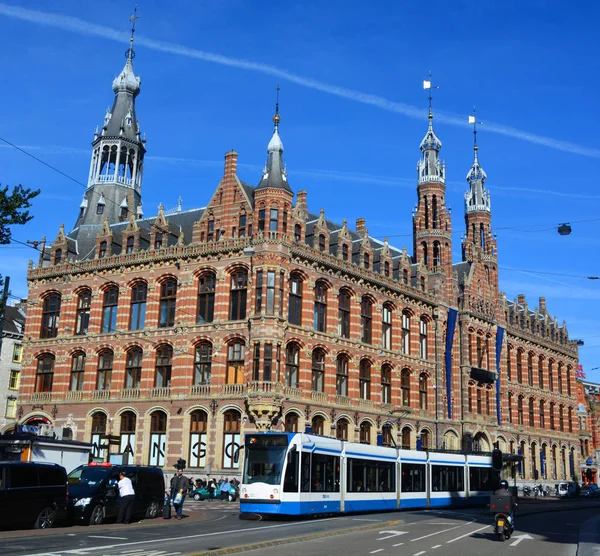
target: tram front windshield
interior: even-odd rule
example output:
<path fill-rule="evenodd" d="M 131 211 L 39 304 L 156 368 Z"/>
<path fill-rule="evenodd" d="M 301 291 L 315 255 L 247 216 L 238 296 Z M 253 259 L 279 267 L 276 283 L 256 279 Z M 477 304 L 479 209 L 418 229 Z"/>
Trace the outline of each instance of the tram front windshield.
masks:
<path fill-rule="evenodd" d="M 243 482 L 244 484 L 263 483 L 271 485 L 276 485 L 280 484 L 287 448 L 287 437 L 283 435 L 266 435 L 249 437 L 246 443 L 246 448 Z"/>

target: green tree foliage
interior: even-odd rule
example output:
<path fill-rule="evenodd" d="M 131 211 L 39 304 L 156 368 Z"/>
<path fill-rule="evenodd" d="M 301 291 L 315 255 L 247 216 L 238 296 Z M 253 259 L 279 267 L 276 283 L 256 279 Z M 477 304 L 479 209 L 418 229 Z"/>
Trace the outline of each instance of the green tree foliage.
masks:
<path fill-rule="evenodd" d="M 19 185 L 9 191 L 9 187 L 0 185 L 0 244 L 6 244 L 10 243 L 11 237 L 11 226 L 16 225 L 22 225 L 30 221 L 33 217 L 28 210 L 31 206 L 31 200 L 40 194 L 40 190 L 32 190 Z M 3 282 L 1 275 L 0 277 L 0 287 Z"/>

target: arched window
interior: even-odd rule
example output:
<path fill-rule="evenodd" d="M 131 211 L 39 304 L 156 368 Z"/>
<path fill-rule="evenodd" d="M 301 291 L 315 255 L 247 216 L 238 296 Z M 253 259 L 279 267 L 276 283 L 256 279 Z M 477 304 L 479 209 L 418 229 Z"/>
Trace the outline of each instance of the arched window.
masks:
<path fill-rule="evenodd" d="M 567 391 L 567 395 L 570 397 L 572 395 L 571 390 L 571 367 L 567 367 L 566 378 Z"/>
<path fill-rule="evenodd" d="M 325 352 L 321 349 L 314 349 L 312 356 L 312 371 L 311 390 L 317 392 L 324 392 L 325 368 Z"/>
<path fill-rule="evenodd" d="M 573 409 L 574 408 L 570 407 L 568 409 L 568 430 L 571 434 L 573 431 Z"/>
<path fill-rule="evenodd" d="M 323 234 L 319 234 L 319 251 L 324 252 L 326 247 L 325 235 Z"/>
<path fill-rule="evenodd" d="M 154 385 L 155 388 L 166 388 L 170 387 L 171 379 L 173 348 L 169 345 L 162 345 L 157 349 L 156 356 L 155 378 Z"/>
<path fill-rule="evenodd" d="M 143 330 L 145 323 L 146 308 L 147 296 L 147 284 L 144 282 L 138 282 L 132 287 L 131 298 L 130 323 L 130 330 Z"/>
<path fill-rule="evenodd" d="M 126 411 L 121 415 L 120 434 L 120 453 L 124 454 L 124 459 L 123 463 L 133 464 L 135 457 L 135 453 L 136 443 L 135 439 L 137 416 L 131 411 Z"/>
<path fill-rule="evenodd" d="M 403 311 L 402 316 L 402 328 L 401 332 L 402 352 L 405 354 L 410 354 L 410 315 L 407 311 Z"/>
<path fill-rule="evenodd" d="M 421 449 L 425 450 L 426 449 L 430 447 L 430 434 L 428 430 L 427 429 L 423 429 L 420 434 L 421 445 Z"/>
<path fill-rule="evenodd" d="M 549 389 L 550 391 L 554 391 L 554 386 L 553 365 L 553 361 L 549 359 L 548 364 L 548 381 Z"/>
<path fill-rule="evenodd" d="M 76 315 L 75 335 L 86 335 L 88 331 L 91 302 L 91 291 L 87 289 L 80 291 L 78 297 Z"/>
<path fill-rule="evenodd" d="M 228 356 L 226 378 L 226 384 L 242 384 L 244 381 L 245 344 L 239 340 L 228 345 Z"/>
<path fill-rule="evenodd" d="M 539 404 L 539 412 L 540 424 L 540 428 L 543 429 L 545 428 L 545 401 L 541 400 Z"/>
<path fill-rule="evenodd" d="M 198 307 L 197 322 L 200 324 L 213 322 L 214 318 L 215 293 L 216 287 L 216 277 L 214 273 L 207 273 L 199 277 L 198 288 Z"/>
<path fill-rule="evenodd" d="M 269 231 L 272 232 L 277 232 L 278 230 L 278 216 L 279 210 L 276 208 L 271 208 L 270 210 L 269 227 Z"/>
<path fill-rule="evenodd" d="M 230 320 L 242 320 L 246 318 L 246 311 L 247 289 L 248 275 L 246 270 L 242 269 L 233 273 L 231 276 L 230 307 Z"/>
<path fill-rule="evenodd" d="M 410 284 L 409 283 L 408 275 L 408 271 L 406 268 L 402 270 L 403 282 L 406 285 Z"/>
<path fill-rule="evenodd" d="M 149 465 L 163 467 L 166 451 L 167 414 L 159 409 L 151 414 L 150 419 L 150 448 Z"/>
<path fill-rule="evenodd" d="M 440 266 L 441 264 L 441 257 L 440 246 L 439 242 L 435 241 L 433 245 L 433 263 L 434 267 Z"/>
<path fill-rule="evenodd" d="M 422 254 L 423 264 L 427 265 L 428 263 L 428 253 L 427 244 L 424 242 L 423 241 L 421 245 L 422 249 Z"/>
<path fill-rule="evenodd" d="M 113 364 L 113 352 L 109 350 L 104 350 L 98 356 L 98 368 L 97 375 L 96 390 L 110 390 L 111 384 Z"/>
<path fill-rule="evenodd" d="M 169 278 L 161 283 L 159 318 L 158 326 L 162 328 L 174 326 L 175 320 L 175 315 L 177 291 L 177 280 Z"/>
<path fill-rule="evenodd" d="M 296 344 L 290 343 L 286 349 L 286 369 L 285 382 L 286 386 L 297 388 L 299 381 L 299 358 L 300 350 Z"/>
<path fill-rule="evenodd" d="M 401 444 L 402 449 L 409 450 L 411 449 L 411 429 L 408 427 L 404 427 L 401 432 L 401 438 L 402 446 Z"/>
<path fill-rule="evenodd" d="M 98 250 L 98 258 L 101 259 L 106 257 L 107 253 L 107 243 L 106 241 L 102 241 L 99 245 Z"/>
<path fill-rule="evenodd" d="M 518 421 L 517 421 L 520 426 L 524 425 L 523 406 L 523 397 L 521 394 L 517 399 L 517 411 Z"/>
<path fill-rule="evenodd" d="M 384 364 L 381 369 L 381 404 L 391 404 L 392 394 L 391 390 L 392 386 L 392 372 L 391 368 L 388 364 Z"/>
<path fill-rule="evenodd" d="M 135 347 L 130 349 L 127 353 L 125 375 L 125 381 L 124 388 L 129 389 L 139 389 L 141 383 L 142 361 L 143 353 L 141 348 Z"/>
<path fill-rule="evenodd" d="M 111 286 L 105 290 L 103 300 L 103 308 L 101 329 L 102 333 L 110 333 L 116 330 L 117 315 L 119 291 L 118 286 Z"/>
<path fill-rule="evenodd" d="M 344 243 L 343 245 L 342 243 L 342 260 L 344 261 L 348 261 L 349 259 L 349 250 L 348 245 Z"/>
<path fill-rule="evenodd" d="M 420 358 L 427 359 L 428 355 L 427 345 L 428 339 L 427 321 L 423 318 L 420 319 L 419 350 Z"/>
<path fill-rule="evenodd" d="M 427 409 L 428 405 L 428 378 L 426 373 L 421 373 L 419 376 L 419 407 L 422 409 Z"/>
<path fill-rule="evenodd" d="M 529 386 L 533 386 L 534 381 L 533 376 L 534 375 L 533 370 L 533 359 L 534 355 L 531 351 L 528 354 L 527 367 L 528 365 L 528 384 Z"/>
<path fill-rule="evenodd" d="M 369 344 L 372 342 L 372 310 L 373 306 L 372 301 L 366 296 L 362 298 L 361 305 L 361 342 Z"/>
<path fill-rule="evenodd" d="M 57 336 L 61 304 L 61 296 L 57 293 L 51 293 L 44 298 L 42 314 L 42 319 L 41 338 L 53 338 Z"/>
<path fill-rule="evenodd" d="M 91 454 L 93 458 L 99 458 L 104 459 L 106 453 L 106 449 L 101 447 L 105 442 L 103 437 L 106 433 L 107 419 L 107 415 L 103 412 L 98 411 L 92 415 L 91 442 L 92 446 L 92 450 Z"/>
<path fill-rule="evenodd" d="M 292 274 L 289 283 L 289 295 L 288 318 L 290 324 L 301 326 L 302 322 L 302 278 L 297 274 Z"/>
<path fill-rule="evenodd" d="M 325 422 L 323 417 L 321 416 L 314 416 L 311 422 L 312 433 L 318 435 L 323 435 L 324 433 L 324 424 Z"/>
<path fill-rule="evenodd" d="M 371 442 L 371 431 L 372 427 L 370 423 L 365 421 L 360 424 L 360 443 L 366 444 L 370 444 Z"/>
<path fill-rule="evenodd" d="M 392 315 L 393 307 L 388 303 L 384 303 L 382 310 L 382 349 L 392 350 Z"/>
<path fill-rule="evenodd" d="M 535 418 L 534 399 L 530 397 L 528 405 L 529 421 L 529 426 L 534 428 L 535 424 Z"/>
<path fill-rule="evenodd" d="M 383 270 L 384 276 L 386 277 L 390 277 L 390 265 L 389 261 L 384 261 Z"/>
<path fill-rule="evenodd" d="M 154 238 L 154 249 L 157 250 L 162 248 L 163 244 L 163 234 L 159 232 L 156 232 Z"/>
<path fill-rule="evenodd" d="M 429 229 L 429 201 L 427 196 L 423 196 L 424 212 L 424 219 L 425 229 Z"/>
<path fill-rule="evenodd" d="M 340 396 L 348 396 L 348 358 L 344 355 L 338 355 L 336 363 L 336 394 Z"/>
<path fill-rule="evenodd" d="M 392 427 L 389 425 L 383 425 L 382 428 L 382 445 L 388 447 L 396 446 L 393 440 Z"/>
<path fill-rule="evenodd" d="M 347 290 L 343 289 L 339 293 L 338 300 L 339 304 L 338 309 L 338 336 L 345 338 L 350 338 L 350 294 Z"/>
<path fill-rule="evenodd" d="M 71 371 L 70 390 L 73 391 L 79 391 L 83 390 L 84 376 L 86 356 L 84 352 L 79 351 L 74 353 L 72 357 Z"/>
<path fill-rule="evenodd" d="M 336 439 L 341 440 L 348 441 L 348 422 L 345 418 L 340 418 L 336 424 Z"/>
<path fill-rule="evenodd" d="M 555 404 L 554 402 L 550 402 L 549 409 L 550 430 L 555 430 Z"/>
<path fill-rule="evenodd" d="M 519 348 L 517 351 L 517 359 L 516 363 L 517 367 L 517 380 L 519 384 L 523 384 L 522 365 L 522 357 L 523 351 Z"/>
<path fill-rule="evenodd" d="M 194 377 L 194 385 L 206 385 L 210 384 L 211 375 L 212 353 L 212 345 L 207 342 L 203 342 L 196 347 L 195 352 L 195 359 L 194 366 L 195 370 Z"/>
<path fill-rule="evenodd" d="M 559 362 L 558 367 L 557 375 L 558 383 L 558 390 L 560 394 L 563 394 L 563 364 Z"/>
<path fill-rule="evenodd" d="M 508 395 L 508 402 L 507 406 L 508 412 L 508 421 L 509 423 L 513 423 L 513 394 L 509 392 Z"/>
<path fill-rule="evenodd" d="M 368 270 L 369 268 L 370 270 L 370 254 L 368 253 L 364 253 L 363 256 L 363 267 Z"/>
<path fill-rule="evenodd" d="M 224 413 L 223 459 L 223 468 L 230 469 L 239 469 L 239 460 L 235 455 L 239 453 L 240 447 L 241 413 L 236 410 L 229 410 Z"/>
<path fill-rule="evenodd" d="M 57 265 L 61 263 L 62 261 L 62 249 L 59 248 L 55 250 L 54 257 L 54 264 Z"/>
<path fill-rule="evenodd" d="M 432 197 L 432 228 L 437 230 L 438 226 L 438 213 L 437 198 L 434 194 Z"/>
<path fill-rule="evenodd" d="M 206 464 L 207 438 L 207 424 L 208 420 L 206 412 L 201 410 L 195 410 L 190 415 L 190 443 L 189 466 L 192 468 L 203 468 Z"/>
<path fill-rule="evenodd" d="M 538 358 L 538 385 L 540 389 L 544 389 L 544 380 L 543 361 L 543 357 L 540 355 Z"/>
<path fill-rule="evenodd" d="M 508 345 L 510 346 L 507 346 L 506 369 L 507 375 L 507 380 L 510 381 L 512 380 L 512 346 Z"/>
<path fill-rule="evenodd" d="M 135 237 L 130 235 L 127 239 L 126 248 L 126 254 L 130 254 L 133 253 L 135 244 Z"/>
<path fill-rule="evenodd" d="M 410 373 L 408 369 L 403 369 L 401 372 L 401 383 L 402 405 L 408 408 L 410 405 Z"/>
<path fill-rule="evenodd" d="M 300 242 L 301 240 L 302 233 L 302 229 L 300 225 L 299 224 L 295 224 L 294 229 L 294 237 L 296 242 Z"/>
<path fill-rule="evenodd" d="M 559 430 L 564 433 L 564 405 L 560 404 L 559 407 Z"/>
<path fill-rule="evenodd" d="M 370 400 L 371 384 L 371 364 L 368 360 L 364 359 L 360 361 L 359 370 L 359 395 L 360 399 Z"/>
<path fill-rule="evenodd" d="M 296 413 L 290 412 L 285 417 L 284 428 L 285 432 L 294 433 L 298 432 L 298 428 L 299 418 Z"/>
<path fill-rule="evenodd" d="M 314 292 L 315 301 L 314 302 L 314 330 L 321 332 L 326 332 L 327 304 L 327 289 L 326 284 L 322 281 L 317 281 L 315 285 Z"/>
<path fill-rule="evenodd" d="M 239 215 L 238 224 L 238 233 L 239 237 L 245 237 L 246 235 L 247 215 L 245 214 L 241 214 Z"/>
<path fill-rule="evenodd" d="M 36 382 L 35 391 L 38 392 L 52 392 L 55 359 L 53 354 L 44 354 L 37 358 Z"/>

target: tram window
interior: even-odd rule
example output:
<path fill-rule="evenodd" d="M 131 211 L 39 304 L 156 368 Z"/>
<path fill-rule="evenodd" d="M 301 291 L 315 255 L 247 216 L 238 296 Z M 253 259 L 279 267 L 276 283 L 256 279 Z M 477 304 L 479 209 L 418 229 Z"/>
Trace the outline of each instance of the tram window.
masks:
<path fill-rule="evenodd" d="M 395 464 L 391 462 L 384 462 L 360 459 L 348 459 L 347 488 L 347 492 L 393 492 L 395 489 Z"/>
<path fill-rule="evenodd" d="M 436 465 L 432 465 L 432 489 L 434 492 L 438 491 L 449 492 L 464 491 L 464 468 L 458 466 Z"/>
<path fill-rule="evenodd" d="M 339 492 L 339 457 L 317 454 L 312 454 L 311 477 L 311 492 Z"/>
<path fill-rule="evenodd" d="M 288 458 L 286 468 L 284 480 L 283 492 L 298 492 L 298 472 L 299 454 L 296 450 L 288 454 Z"/>
<path fill-rule="evenodd" d="M 311 454 L 302 452 L 301 461 L 301 492 L 310 492 L 311 488 L 310 467 L 310 462 Z"/>
<path fill-rule="evenodd" d="M 419 464 L 414 464 L 402 463 L 401 488 L 401 492 L 425 492 L 425 465 Z"/>
<path fill-rule="evenodd" d="M 469 470 L 470 479 L 469 483 L 470 491 L 490 491 L 496 489 L 494 482 L 494 475 L 491 468 L 470 467 Z"/>

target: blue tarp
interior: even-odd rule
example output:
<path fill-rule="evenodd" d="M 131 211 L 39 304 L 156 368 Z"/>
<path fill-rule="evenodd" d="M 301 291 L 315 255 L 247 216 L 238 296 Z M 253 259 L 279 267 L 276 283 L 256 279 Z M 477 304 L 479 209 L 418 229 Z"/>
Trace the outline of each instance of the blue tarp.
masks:
<path fill-rule="evenodd" d="M 448 418 L 452 419 L 452 355 L 454 335 L 458 313 L 456 309 L 449 309 L 448 314 L 448 318 L 446 334 L 446 345 L 445 360 L 446 382 L 447 412 Z"/>
<path fill-rule="evenodd" d="M 500 366 L 502 347 L 503 343 L 504 329 L 498 326 L 497 330 L 496 341 L 496 370 L 497 374 L 496 389 L 496 398 L 497 420 L 498 425 L 501 425 L 501 402 L 500 398 L 501 390 L 500 386 L 501 370 L 501 366 Z"/>

